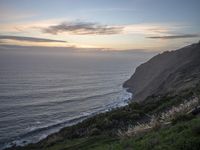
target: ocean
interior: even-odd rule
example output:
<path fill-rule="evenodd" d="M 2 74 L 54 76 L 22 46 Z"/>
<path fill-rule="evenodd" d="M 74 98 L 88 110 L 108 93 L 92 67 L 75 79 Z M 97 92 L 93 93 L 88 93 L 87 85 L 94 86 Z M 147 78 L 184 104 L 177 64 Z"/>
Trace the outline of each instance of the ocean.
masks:
<path fill-rule="evenodd" d="M 0 51 L 0 150 L 11 145 L 22 145 L 33 142 L 36 142 L 44 138 L 50 134 L 58 131 L 62 128 L 76 123 L 92 115 L 109 110 L 114 107 L 118 107 L 126 105 L 132 94 L 127 92 L 122 87 L 123 82 L 127 80 L 133 73 L 137 66 L 154 55 L 150 53 L 128 52 L 78 52 L 59 50 L 48 50 L 28 48 L 24 49 L 6 48 L 1 48 Z"/>

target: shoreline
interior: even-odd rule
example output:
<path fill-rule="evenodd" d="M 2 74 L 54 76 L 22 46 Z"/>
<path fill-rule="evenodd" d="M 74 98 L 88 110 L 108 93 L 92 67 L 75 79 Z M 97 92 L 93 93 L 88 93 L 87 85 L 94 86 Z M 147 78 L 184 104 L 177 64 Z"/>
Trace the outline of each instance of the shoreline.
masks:
<path fill-rule="evenodd" d="M 67 127 L 70 127 L 78 124 L 82 122 L 87 119 L 94 117 L 94 116 L 108 112 L 114 109 L 122 107 L 128 105 L 130 101 L 132 98 L 132 92 L 129 91 L 128 88 L 126 88 L 122 86 L 122 90 L 126 93 L 126 96 L 125 97 L 121 97 L 119 98 L 123 100 L 122 101 L 117 103 L 115 102 L 107 105 L 100 109 L 100 110 L 89 113 L 87 112 L 83 113 L 83 115 L 79 116 L 73 118 L 60 123 L 54 124 L 47 126 L 41 127 L 34 130 L 18 136 L 15 140 L 9 141 L 2 144 L 2 147 L 0 147 L 0 150 L 5 150 L 3 149 L 11 148 L 17 146 L 25 146 L 30 144 L 34 144 L 38 143 L 52 135 L 58 133 L 62 130 Z M 39 132 L 45 132 L 45 134 L 44 134 L 37 140 L 30 139 L 30 137 L 35 136 L 33 135 Z M 17 139 L 18 138 L 20 139 Z M 34 141 L 36 142 L 33 142 Z"/>
<path fill-rule="evenodd" d="M 146 91 L 148 95 L 140 95 L 139 100 L 135 97 L 138 93 L 134 90 L 134 101 L 130 101 L 126 106 L 116 108 L 106 112 L 97 114 L 73 126 L 63 128 L 58 132 L 50 135 L 36 144 L 30 144 L 26 146 L 14 146 L 6 150 L 34 150 L 38 149 L 45 150 L 53 150 L 68 149 L 72 150 L 77 149 L 89 150 L 110 149 L 123 149 L 132 148 L 149 150 L 148 149 L 163 149 L 184 148 L 189 149 L 193 148 L 198 150 L 200 137 L 199 130 L 200 120 L 199 116 L 200 110 L 199 106 L 200 92 L 200 87 L 199 52 L 199 45 L 195 45 L 187 49 L 182 48 L 182 49 L 168 53 L 161 54 L 154 57 L 144 64 L 140 65 L 129 81 L 130 85 L 137 85 L 136 87 L 130 86 L 131 89 L 139 89 L 139 94 L 142 91 Z M 169 71 L 168 65 L 162 68 L 162 72 L 158 71 L 154 77 L 155 81 L 150 78 L 150 81 L 143 80 L 155 73 L 155 70 L 161 66 L 163 67 L 163 57 L 166 57 L 166 63 L 169 63 L 173 72 Z M 185 56 L 181 58 L 189 58 L 190 62 L 184 65 L 176 66 L 177 61 L 181 63 L 183 61 L 178 55 Z M 155 63 L 158 65 L 153 65 L 153 69 L 148 67 Z M 163 72 L 167 75 L 167 79 L 163 76 Z M 176 62 L 171 61 L 172 55 Z M 155 91 L 151 91 L 154 84 Z M 192 70 L 185 70 L 185 67 Z M 141 88 L 142 81 L 144 81 L 143 85 Z M 188 71 L 186 75 L 184 71 Z"/>

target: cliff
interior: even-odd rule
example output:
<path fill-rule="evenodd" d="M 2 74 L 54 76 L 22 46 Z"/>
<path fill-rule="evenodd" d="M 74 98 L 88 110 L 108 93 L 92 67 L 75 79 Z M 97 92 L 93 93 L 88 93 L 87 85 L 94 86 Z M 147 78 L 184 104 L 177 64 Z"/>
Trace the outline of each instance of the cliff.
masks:
<path fill-rule="evenodd" d="M 158 95 L 166 93 L 171 92 L 175 93 L 180 91 L 194 86 L 200 79 L 200 41 L 199 43 L 190 45 L 175 51 L 168 51 L 158 55 L 138 67 L 135 72 L 130 79 L 125 82 L 123 86 L 129 89 L 133 94 L 133 99 L 136 101 L 143 101 L 147 97 L 151 95 Z"/>
<path fill-rule="evenodd" d="M 135 101 L 130 103 L 126 106 L 114 109 L 107 112 L 98 114 L 87 119 L 75 125 L 63 128 L 59 132 L 54 133 L 37 143 L 30 144 L 23 146 L 18 146 L 14 145 L 6 150 L 72 150 L 76 149 L 83 150 L 108 150 L 112 149 L 119 150 L 125 149 L 144 150 L 154 149 L 187 150 L 199 150 L 200 146 L 200 71 L 200 42 L 183 48 L 179 50 L 169 52 L 165 52 L 154 57 L 147 62 L 139 66 L 133 76 L 129 80 L 124 83 L 124 86 L 129 88 L 134 94 Z"/>

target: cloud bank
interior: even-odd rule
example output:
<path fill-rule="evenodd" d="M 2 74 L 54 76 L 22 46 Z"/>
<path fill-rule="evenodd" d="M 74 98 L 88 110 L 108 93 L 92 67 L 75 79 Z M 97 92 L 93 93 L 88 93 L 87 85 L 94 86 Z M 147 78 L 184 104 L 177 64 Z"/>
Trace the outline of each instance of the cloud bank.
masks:
<path fill-rule="evenodd" d="M 35 42 L 57 42 L 66 43 L 66 41 L 58 40 L 49 39 L 41 38 L 30 37 L 16 36 L 2 35 L 0 35 L 0 40 L 13 40 L 20 41 Z"/>
<path fill-rule="evenodd" d="M 71 34 L 82 35 L 103 35 L 118 34 L 122 32 L 123 28 L 124 27 L 114 26 L 102 25 L 97 23 L 83 22 L 65 22 L 63 23 L 45 28 L 42 29 L 42 32 L 51 34 L 55 34 L 53 35 L 60 33 L 67 32 Z"/>
<path fill-rule="evenodd" d="M 200 35 L 196 34 L 181 34 L 183 35 L 178 35 L 164 36 L 154 36 L 148 37 L 146 38 L 157 39 L 176 39 L 187 38 L 191 38 L 200 37 Z"/>

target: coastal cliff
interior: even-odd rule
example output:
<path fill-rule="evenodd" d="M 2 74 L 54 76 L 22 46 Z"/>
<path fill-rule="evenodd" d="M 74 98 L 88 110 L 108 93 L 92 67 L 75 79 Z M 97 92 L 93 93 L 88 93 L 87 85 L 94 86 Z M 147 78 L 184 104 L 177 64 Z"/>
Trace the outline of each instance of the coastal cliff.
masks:
<path fill-rule="evenodd" d="M 133 93 L 133 97 L 134 101 L 142 101 L 146 98 L 151 95 L 158 95 L 170 92 L 176 93 L 176 92 L 195 86 L 195 84 L 199 82 L 200 78 L 200 42 L 198 43 L 187 46 L 175 51 L 169 51 L 165 52 L 154 57 L 145 63 L 140 65 L 135 72 L 131 78 L 125 82 L 123 86 L 129 89 Z"/>
<path fill-rule="evenodd" d="M 126 149 L 143 150 L 161 150 L 165 149 L 176 150 L 200 150 L 200 42 L 180 49 L 176 51 L 165 52 L 154 57 L 147 62 L 139 66 L 132 77 L 124 83 L 124 87 L 128 87 L 134 94 L 134 101 L 132 101 L 126 106 L 114 109 L 107 112 L 95 115 L 75 125 L 63 128 L 58 132 L 50 135 L 46 138 L 37 143 L 29 144 L 25 146 L 18 146 L 14 145 L 6 150 L 75 150 L 122 150 Z"/>

